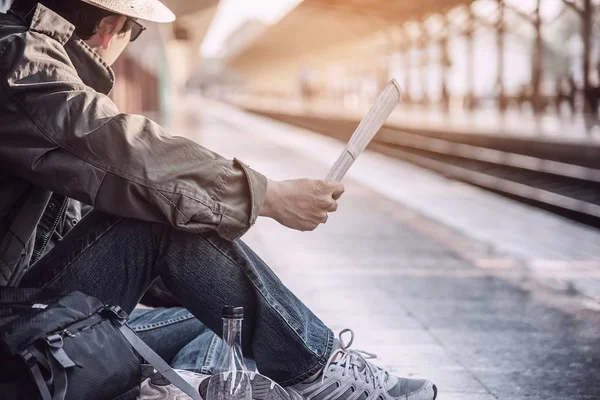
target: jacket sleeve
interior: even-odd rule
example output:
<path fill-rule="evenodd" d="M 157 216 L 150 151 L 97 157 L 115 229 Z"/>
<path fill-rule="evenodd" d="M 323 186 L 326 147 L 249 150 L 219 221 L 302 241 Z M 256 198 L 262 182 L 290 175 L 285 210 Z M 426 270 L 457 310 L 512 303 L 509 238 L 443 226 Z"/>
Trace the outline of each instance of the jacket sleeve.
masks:
<path fill-rule="evenodd" d="M 237 160 L 230 161 L 187 139 L 169 135 L 157 124 L 142 116 L 121 113 L 109 98 L 83 85 L 62 46 L 51 46 L 40 56 L 26 48 L 18 55 L 17 61 L 0 82 L 0 165 L 18 176 L 44 188 L 75 199 L 108 213 L 142 220 L 169 224 L 178 229 L 193 232 L 214 230 L 225 239 L 234 240 L 242 236 L 256 220 L 264 201 L 267 182 L 265 177 Z"/>

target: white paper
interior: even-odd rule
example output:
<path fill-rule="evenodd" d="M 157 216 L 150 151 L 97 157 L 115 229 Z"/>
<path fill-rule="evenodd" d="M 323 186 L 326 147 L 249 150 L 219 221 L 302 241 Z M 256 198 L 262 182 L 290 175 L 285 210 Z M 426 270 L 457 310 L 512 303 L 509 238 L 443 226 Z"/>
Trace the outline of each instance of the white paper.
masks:
<path fill-rule="evenodd" d="M 401 90 L 399 85 L 396 80 L 392 79 L 378 96 L 373 106 L 361 122 L 353 134 L 346 147 L 330 170 L 325 179 L 329 181 L 340 181 L 345 175 L 354 162 L 365 149 L 396 107 L 401 98 Z"/>

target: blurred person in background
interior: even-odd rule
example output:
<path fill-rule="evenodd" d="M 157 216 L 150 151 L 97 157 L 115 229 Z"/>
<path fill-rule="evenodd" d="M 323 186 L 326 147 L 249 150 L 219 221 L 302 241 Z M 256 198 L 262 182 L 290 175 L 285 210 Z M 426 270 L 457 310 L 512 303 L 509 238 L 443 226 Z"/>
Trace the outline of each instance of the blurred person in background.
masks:
<path fill-rule="evenodd" d="M 569 108 L 571 117 L 575 114 L 575 100 L 577 89 L 573 76 L 570 74 L 562 76 L 556 83 L 557 93 L 556 108 L 559 115 L 561 112 L 561 106 L 562 102 L 566 102 Z"/>
<path fill-rule="evenodd" d="M 433 400 L 438 391 L 430 381 L 399 378 L 368 362 L 362 353 L 351 349 L 314 315 L 239 238 L 262 216 L 271 218 L 292 229 L 309 232 L 328 220 L 345 188 L 339 183 L 312 180 L 272 181 L 238 160 L 230 161 L 189 140 L 167 134 L 160 126 L 143 116 L 122 114 L 108 97 L 115 79 L 110 67 L 129 44 L 145 31 L 139 20 L 171 23 L 175 15 L 157 0 L 16 0 L 7 15 L 0 15 L 0 215 L 0 291 L 2 286 L 41 287 L 62 293 L 80 291 L 133 313 L 131 321 L 144 340 L 175 367 L 209 373 L 215 333 L 221 333 L 221 308 L 228 303 L 245 307 L 243 346 L 245 355 L 254 360 L 262 373 L 283 385 L 293 399 L 312 398 L 318 391 L 320 400 L 353 398 L 359 400 Z M 141 297 L 158 277 L 184 307 L 133 311 Z"/>
<path fill-rule="evenodd" d="M 594 118 L 594 119 L 598 117 L 598 109 L 600 101 L 600 71 L 595 71 L 590 73 L 589 86 L 588 88 L 584 90 L 585 101 L 589 105 L 589 109 L 590 117 Z"/>
<path fill-rule="evenodd" d="M 306 66 L 300 69 L 298 80 L 299 82 L 301 96 L 304 103 L 311 103 L 313 96 L 313 90 L 314 83 L 313 74 L 310 67 Z"/>

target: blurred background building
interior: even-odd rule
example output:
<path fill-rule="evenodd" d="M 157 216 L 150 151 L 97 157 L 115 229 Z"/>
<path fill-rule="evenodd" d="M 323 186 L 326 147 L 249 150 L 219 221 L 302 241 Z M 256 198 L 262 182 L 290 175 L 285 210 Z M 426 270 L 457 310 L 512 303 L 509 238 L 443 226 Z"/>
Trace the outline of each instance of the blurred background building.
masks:
<path fill-rule="evenodd" d="M 166 1 L 178 14 L 177 22 L 169 26 L 152 26 L 139 45 L 131 46 L 127 55 L 115 67 L 120 79 L 113 95 L 118 104 L 133 112 L 147 112 L 167 118 L 173 95 L 187 88 L 198 89 L 209 95 L 244 94 L 300 100 L 318 100 L 345 107 L 369 104 L 380 88 L 391 78 L 398 80 L 405 89 L 404 102 L 449 111 L 490 109 L 499 110 L 516 109 L 538 113 L 597 113 L 600 81 L 598 66 L 598 0 L 433 0 L 416 2 L 380 0 L 290 0 L 245 2 L 234 0 L 171 1 Z M 0 0 L 0 10 L 7 8 L 11 0 Z"/>
<path fill-rule="evenodd" d="M 226 66 L 244 76 L 245 88 L 248 92 L 287 97 L 309 93 L 320 99 L 325 99 L 349 106 L 361 101 L 368 103 L 389 78 L 395 77 L 405 88 L 405 103 L 453 109 L 529 107 L 538 112 L 545 112 L 574 97 L 580 111 L 585 107 L 591 112 L 596 112 L 598 77 L 597 58 L 597 33 L 592 29 L 598 17 L 592 10 L 598 5 L 593 1 L 535 0 L 422 1 L 417 3 L 400 1 L 352 1 L 306 0 L 241 52 L 231 58 Z"/>

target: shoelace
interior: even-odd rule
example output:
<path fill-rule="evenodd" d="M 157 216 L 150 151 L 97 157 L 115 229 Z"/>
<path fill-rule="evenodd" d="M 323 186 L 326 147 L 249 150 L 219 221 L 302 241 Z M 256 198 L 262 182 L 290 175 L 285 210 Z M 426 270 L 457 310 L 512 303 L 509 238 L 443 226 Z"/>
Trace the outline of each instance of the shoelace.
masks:
<path fill-rule="evenodd" d="M 339 335 L 339 339 L 342 344 L 342 348 L 337 350 L 332 353 L 324 367 L 321 383 L 323 383 L 326 376 L 326 373 L 334 361 L 340 365 L 344 364 L 344 371 L 341 376 L 345 376 L 351 370 L 356 381 L 361 374 L 364 378 L 367 384 L 373 383 L 373 389 L 384 389 L 385 382 L 387 377 L 387 372 L 367 361 L 378 357 L 375 354 L 356 349 L 350 349 L 354 338 L 354 332 L 350 329 L 343 329 Z M 350 333 L 350 340 L 347 345 L 341 337 L 346 333 Z M 360 361 L 364 367 L 359 371 Z M 339 354 L 340 358 L 336 359 Z"/>

